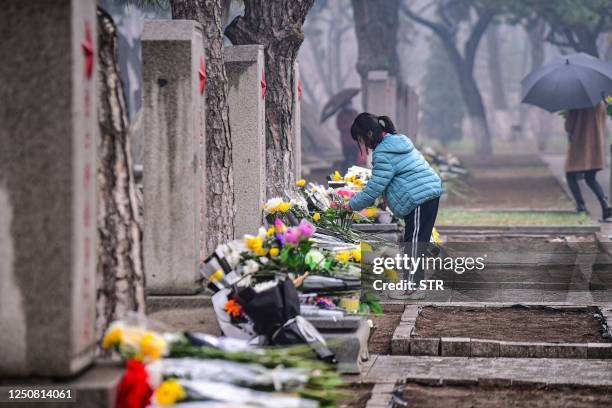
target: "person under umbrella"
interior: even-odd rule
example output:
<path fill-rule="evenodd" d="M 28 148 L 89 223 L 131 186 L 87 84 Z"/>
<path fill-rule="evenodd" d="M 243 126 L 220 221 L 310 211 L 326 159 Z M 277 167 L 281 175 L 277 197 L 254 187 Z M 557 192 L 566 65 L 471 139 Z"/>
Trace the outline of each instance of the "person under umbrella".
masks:
<path fill-rule="evenodd" d="M 604 133 L 605 131 L 606 105 L 602 102 L 593 108 L 573 109 L 566 113 L 565 128 L 569 137 L 569 143 L 565 166 L 567 182 L 576 204 L 578 212 L 588 212 L 578 182 L 579 178 L 584 178 L 586 183 L 596 196 L 601 206 L 602 212 L 602 220 L 608 220 L 612 216 L 612 212 L 608 200 L 596 178 L 597 172 L 605 167 Z"/>
<path fill-rule="evenodd" d="M 577 180 L 582 177 L 598 198 L 602 211 L 602 221 L 611 218 L 611 210 L 607 199 L 596 178 L 597 171 L 603 169 L 605 164 L 604 133 L 606 110 L 604 98 L 612 93 L 612 63 L 604 61 L 584 53 L 555 57 L 551 62 L 537 68 L 522 80 L 522 102 L 534 105 L 551 112 L 566 111 L 565 128 L 569 136 L 569 144 L 565 166 L 566 178 L 571 192 L 575 200 L 578 212 L 586 212 L 585 204 Z"/>

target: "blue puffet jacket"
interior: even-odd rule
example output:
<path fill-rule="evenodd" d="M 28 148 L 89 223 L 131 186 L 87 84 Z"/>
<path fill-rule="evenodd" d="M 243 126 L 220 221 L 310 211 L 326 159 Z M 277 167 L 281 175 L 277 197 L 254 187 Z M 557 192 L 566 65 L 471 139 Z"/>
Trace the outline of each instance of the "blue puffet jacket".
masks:
<path fill-rule="evenodd" d="M 388 206 L 395 215 L 403 218 L 418 206 L 441 195 L 443 191 L 441 180 L 407 136 L 400 134 L 388 134 L 383 139 L 381 143 L 374 149 L 372 157 L 372 176 L 363 190 L 354 196 L 349 203 L 353 210 L 358 211 L 372 205 L 378 196 L 382 195 L 386 198 Z"/>

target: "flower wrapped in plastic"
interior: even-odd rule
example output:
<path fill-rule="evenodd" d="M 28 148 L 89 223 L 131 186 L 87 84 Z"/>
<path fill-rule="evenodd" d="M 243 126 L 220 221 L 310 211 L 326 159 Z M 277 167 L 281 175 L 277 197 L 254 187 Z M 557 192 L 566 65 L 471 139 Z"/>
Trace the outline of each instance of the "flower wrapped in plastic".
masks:
<path fill-rule="evenodd" d="M 148 328 L 146 320 L 134 317 L 130 317 L 127 321 L 120 320 L 111 324 L 104 335 L 102 343 L 104 349 L 113 349 L 118 352 L 122 359 L 127 360 L 134 359 L 146 363 L 152 362 L 166 355 L 168 351 L 168 343 L 164 336 L 153 330 Z"/>

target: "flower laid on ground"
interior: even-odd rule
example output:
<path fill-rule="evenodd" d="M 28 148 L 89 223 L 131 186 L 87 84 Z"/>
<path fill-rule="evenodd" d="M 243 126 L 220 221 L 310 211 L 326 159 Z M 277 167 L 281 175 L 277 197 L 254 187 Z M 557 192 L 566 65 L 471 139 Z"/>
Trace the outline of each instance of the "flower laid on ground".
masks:
<path fill-rule="evenodd" d="M 167 352 L 167 344 L 162 336 L 154 332 L 139 326 L 127 326 L 121 321 L 112 323 L 106 332 L 102 342 L 104 348 L 109 349 L 113 348 L 126 360 L 135 359 L 147 363 L 157 360 Z"/>
<path fill-rule="evenodd" d="M 232 317 L 234 318 L 238 318 L 242 316 L 243 314 L 243 310 L 242 306 L 233 299 L 229 299 L 226 303 L 224 307 L 225 311 Z"/>
<path fill-rule="evenodd" d="M 317 212 L 316 211 L 313 215 L 313 220 L 315 221 L 319 221 L 321 218 L 321 214 Z"/>
<path fill-rule="evenodd" d="M 270 199 L 264 204 L 263 209 L 265 214 L 285 213 L 291 209 L 293 205 L 290 201 L 285 201 L 280 197 L 275 197 Z"/>
<path fill-rule="evenodd" d="M 315 227 L 306 220 L 302 220 L 298 226 L 298 230 L 301 236 L 310 238 L 314 233 L 315 231 Z"/>
<path fill-rule="evenodd" d="M 345 263 L 348 262 L 351 257 L 351 253 L 348 251 L 339 251 L 338 253 L 337 251 L 336 257 L 338 260 Z"/>
<path fill-rule="evenodd" d="M 350 190 L 344 189 L 338 189 L 337 192 L 338 195 L 344 198 L 345 201 L 347 201 L 355 196 L 356 193 Z"/>
<path fill-rule="evenodd" d="M 339 171 L 337 169 L 334 173 L 333 177 L 333 181 L 334 181 L 338 182 L 342 180 L 342 177 Z"/>
<path fill-rule="evenodd" d="M 440 235 L 436 229 L 435 226 L 432 230 L 432 237 L 431 235 L 432 240 L 436 245 L 440 245 L 442 243 Z"/>
<path fill-rule="evenodd" d="M 375 207 L 368 207 L 361 211 L 361 214 L 366 217 L 371 218 L 377 217 L 379 212 L 379 209 Z"/>
<path fill-rule="evenodd" d="M 351 252 L 351 256 L 355 262 L 361 262 L 361 249 L 359 248 L 357 249 L 356 249 Z"/>
<path fill-rule="evenodd" d="M 165 406 L 169 405 L 173 405 L 185 399 L 186 397 L 186 393 L 182 386 L 175 379 L 171 379 L 163 382 L 157 389 L 155 393 L 155 398 L 158 404 Z"/>
<path fill-rule="evenodd" d="M 128 360 L 125 372 L 117 388 L 116 399 L 116 408 L 144 408 L 150 406 L 150 402 L 153 391 L 149 382 L 148 374 L 145 366 L 141 361 L 133 360 Z"/>
<path fill-rule="evenodd" d="M 312 249 L 305 255 L 305 262 L 311 269 L 315 269 L 323 264 L 326 259 L 325 255 L 318 250 Z"/>
<path fill-rule="evenodd" d="M 302 179 L 295 181 L 295 184 L 300 187 L 304 187 L 306 184 L 306 180 Z"/>
<path fill-rule="evenodd" d="M 270 249 L 269 254 L 271 257 L 275 257 L 279 255 L 280 251 L 280 249 L 276 247 L 274 247 Z"/>

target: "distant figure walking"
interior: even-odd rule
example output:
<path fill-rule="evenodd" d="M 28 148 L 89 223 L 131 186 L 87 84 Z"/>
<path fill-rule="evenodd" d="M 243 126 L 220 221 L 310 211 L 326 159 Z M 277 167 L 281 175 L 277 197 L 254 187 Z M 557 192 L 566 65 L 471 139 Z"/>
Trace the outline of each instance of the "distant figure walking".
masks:
<path fill-rule="evenodd" d="M 338 114 L 336 120 L 336 125 L 340 133 L 342 151 L 344 158 L 344 170 L 345 170 L 354 165 L 365 165 L 366 160 L 361 153 L 359 148 L 354 142 L 351 135 L 351 127 L 355 118 L 357 117 L 358 113 L 357 111 L 353 109 L 350 102 L 344 105 Z"/>
<path fill-rule="evenodd" d="M 569 137 L 569 144 L 565 167 L 567 183 L 576 202 L 577 212 L 588 212 L 578 183 L 579 179 L 583 177 L 587 184 L 597 197 L 602 208 L 602 220 L 606 220 L 612 216 L 610 206 L 601 186 L 596 179 L 596 173 L 605 167 L 604 135 L 606 112 L 605 104 L 603 102 L 593 108 L 579 109 L 569 111 L 565 121 L 565 128 Z"/>

